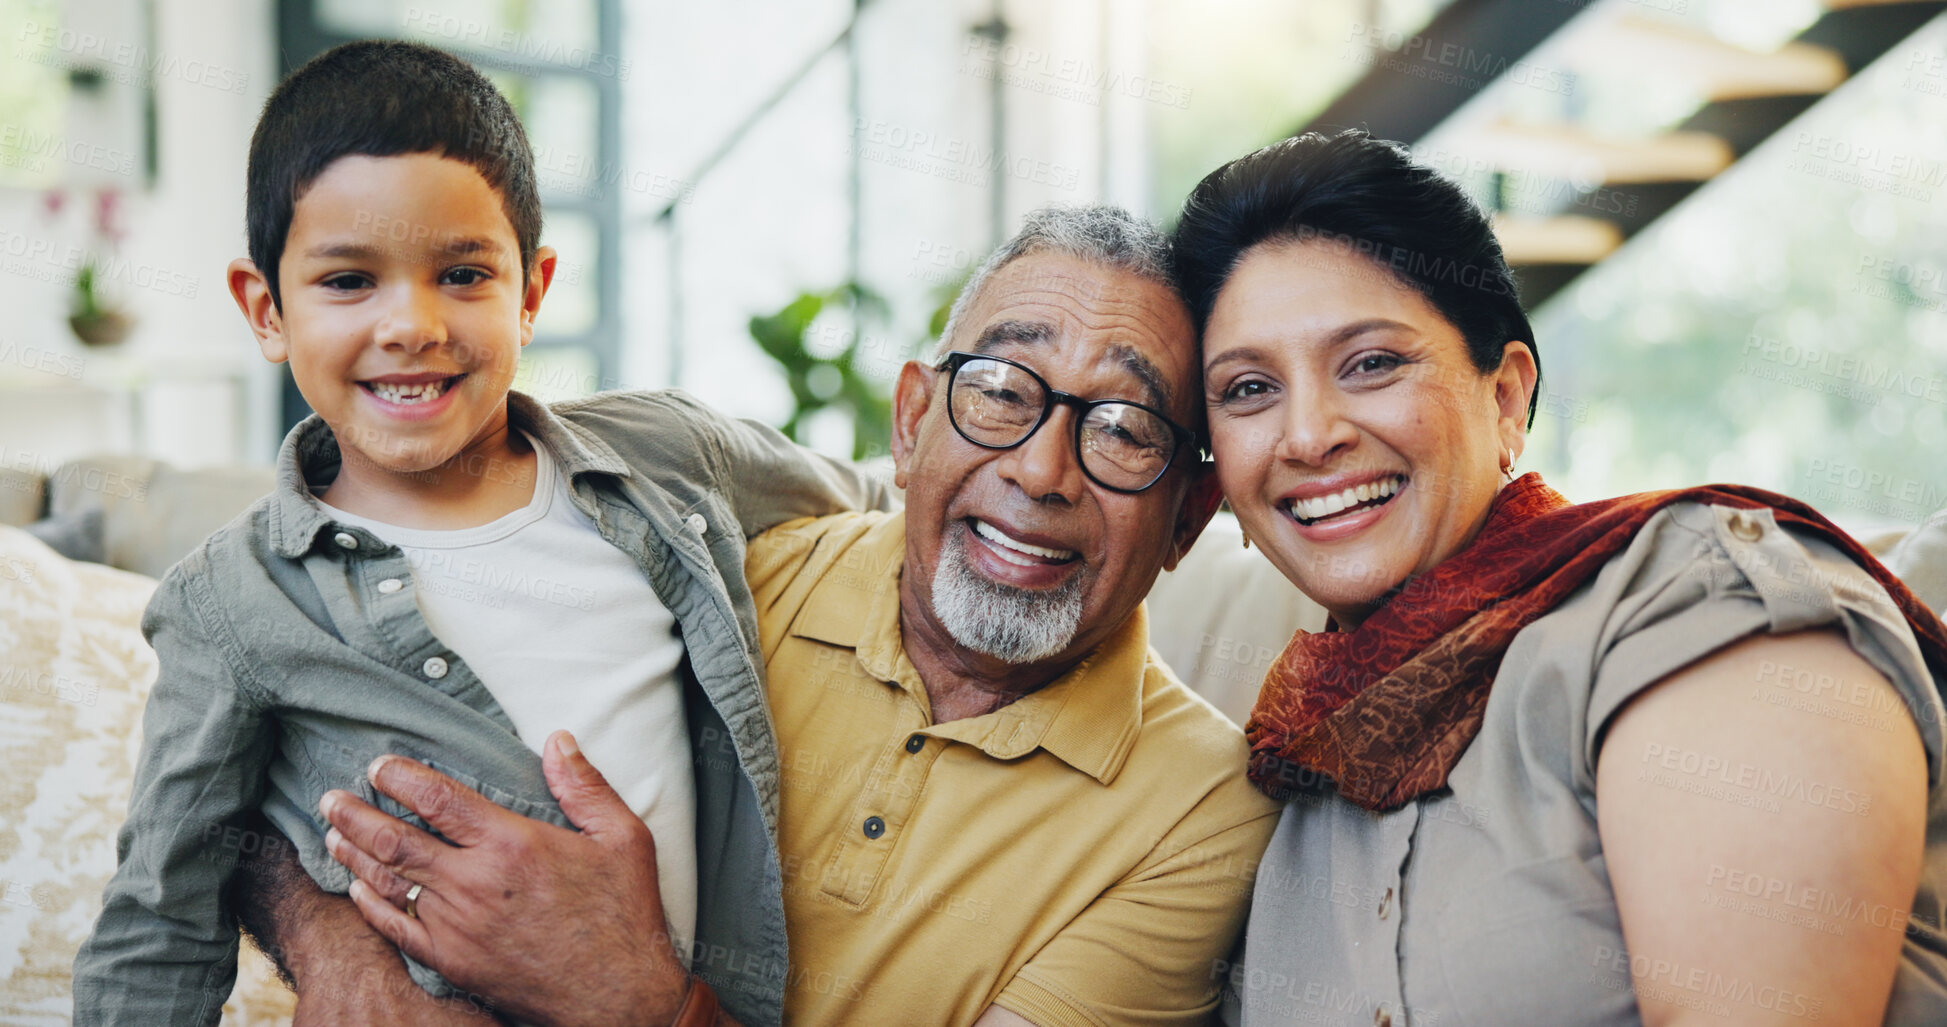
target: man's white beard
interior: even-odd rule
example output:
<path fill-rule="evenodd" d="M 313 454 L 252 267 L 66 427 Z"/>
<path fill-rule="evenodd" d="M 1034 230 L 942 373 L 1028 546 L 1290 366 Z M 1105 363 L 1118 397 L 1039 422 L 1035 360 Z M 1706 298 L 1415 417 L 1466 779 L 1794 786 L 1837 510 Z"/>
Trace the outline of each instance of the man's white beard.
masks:
<path fill-rule="evenodd" d="M 1031 591 L 997 583 L 979 574 L 970 566 L 966 531 L 948 530 L 942 545 L 932 585 L 932 603 L 935 615 L 955 641 L 970 649 L 1015 665 L 1050 658 L 1068 647 L 1077 633 L 1082 615 L 1082 581 L 1077 574 L 1050 591 Z"/>

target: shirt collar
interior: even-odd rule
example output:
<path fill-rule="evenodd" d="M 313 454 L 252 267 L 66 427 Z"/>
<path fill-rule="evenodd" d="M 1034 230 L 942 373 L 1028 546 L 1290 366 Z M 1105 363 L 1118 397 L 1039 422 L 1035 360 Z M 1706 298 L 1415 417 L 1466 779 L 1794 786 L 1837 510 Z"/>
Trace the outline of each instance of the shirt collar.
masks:
<path fill-rule="evenodd" d="M 291 430 L 280 449 L 277 464 L 277 480 L 267 529 L 272 550 L 288 560 L 302 557 L 317 544 L 319 536 L 335 523 L 312 493 L 313 484 L 329 483 L 339 471 L 343 457 L 331 429 L 314 413 Z M 613 449 L 594 434 L 555 415 L 548 407 L 523 393 L 510 391 L 507 397 L 510 427 L 529 433 L 546 447 L 571 484 L 582 474 L 599 473 L 628 478 L 630 471 Z"/>
<path fill-rule="evenodd" d="M 1146 607 L 1140 607 L 1103 643 L 1057 680 L 994 713 L 932 726 L 926 733 L 974 745 L 996 759 L 1013 760 L 1040 748 L 1105 785 L 1114 781 L 1140 734 L 1142 701 L 1149 652 Z M 899 576 L 905 556 L 904 513 L 899 513 L 868 529 L 853 546 L 822 572 L 791 632 L 797 636 L 853 649 L 860 668 L 877 679 L 908 692 L 923 709 L 931 710 L 925 690 L 904 650 L 900 624 Z"/>

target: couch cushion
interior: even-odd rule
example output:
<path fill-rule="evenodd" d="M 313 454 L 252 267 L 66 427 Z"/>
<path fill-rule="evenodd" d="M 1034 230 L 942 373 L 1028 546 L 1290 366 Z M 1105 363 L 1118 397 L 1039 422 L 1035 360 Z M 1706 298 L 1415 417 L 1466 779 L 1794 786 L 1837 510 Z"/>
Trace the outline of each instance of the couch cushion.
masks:
<path fill-rule="evenodd" d="M 46 505 L 45 476 L 36 469 L 0 465 L 0 524 L 22 526 L 42 518 Z"/>
<path fill-rule="evenodd" d="M 24 530 L 65 558 L 72 560 L 99 563 L 107 563 L 104 531 L 105 513 L 101 508 L 90 508 L 47 518 L 25 525 Z"/>
<path fill-rule="evenodd" d="M 156 658 L 139 633 L 139 617 L 155 586 L 154 580 L 99 565 L 67 561 L 20 529 L 0 525 L 0 763 L 9 768 L 0 778 L 0 1023 L 66 1023 L 71 1010 L 71 962 L 99 912 L 102 890 L 115 865 L 115 834 L 124 818 L 140 736 L 142 705 L 156 671 Z M 294 1000 L 268 977 L 263 958 L 247 948 L 238 991 L 226 1007 L 227 1024 L 287 1022 Z"/>
<path fill-rule="evenodd" d="M 1884 558 L 1888 568 L 1905 581 L 1918 597 L 1937 613 L 1947 617 L 1947 510 L 1942 510 L 1901 539 Z"/>
<path fill-rule="evenodd" d="M 135 627 L 154 586 L 149 580 L 103 567 L 66 561 L 19 529 L 0 527 L 0 696 L 0 759 L 9 769 L 0 788 L 0 878 L 6 881 L 0 924 L 0 1022 L 56 1017 L 67 1012 L 71 961 L 99 909 L 101 888 L 114 864 L 114 832 L 122 820 L 138 745 L 141 705 L 156 668 L 155 657 Z"/>
<path fill-rule="evenodd" d="M 235 467 L 183 470 L 141 456 L 100 456 L 69 462 L 50 475 L 50 515 L 59 516 L 90 508 L 104 510 L 104 540 L 107 564 L 157 578 L 216 530 L 273 488 L 275 471 L 269 466 Z"/>
<path fill-rule="evenodd" d="M 1220 513 L 1174 571 L 1160 575 L 1148 598 L 1152 646 L 1184 683 L 1236 721 L 1244 724 L 1271 663 L 1298 630 L 1323 630 L 1326 611 L 1299 591 L 1259 551 L 1242 549 L 1242 533 L 1233 515 Z"/>

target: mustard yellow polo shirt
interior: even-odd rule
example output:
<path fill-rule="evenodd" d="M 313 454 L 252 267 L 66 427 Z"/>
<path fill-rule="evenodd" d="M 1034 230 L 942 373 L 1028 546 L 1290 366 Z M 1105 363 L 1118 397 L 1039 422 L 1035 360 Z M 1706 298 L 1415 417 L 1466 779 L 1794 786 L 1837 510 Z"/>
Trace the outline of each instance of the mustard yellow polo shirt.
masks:
<path fill-rule="evenodd" d="M 1146 614 L 1141 610 L 1075 670 L 995 713 L 935 725 L 923 684 L 903 651 L 897 590 L 905 543 L 904 514 L 862 513 L 791 522 L 755 539 L 747 559 L 781 761 L 781 845 L 791 966 L 784 1007 L 789 1024 L 968 1024 L 994 1003 L 1043 1026 L 1195 1023 L 1209 1018 L 1225 975 L 1223 965 L 1244 917 L 1258 860 L 1276 824 L 1278 808 L 1247 783 L 1245 741 L 1236 726 L 1177 681 L 1148 647 Z"/>

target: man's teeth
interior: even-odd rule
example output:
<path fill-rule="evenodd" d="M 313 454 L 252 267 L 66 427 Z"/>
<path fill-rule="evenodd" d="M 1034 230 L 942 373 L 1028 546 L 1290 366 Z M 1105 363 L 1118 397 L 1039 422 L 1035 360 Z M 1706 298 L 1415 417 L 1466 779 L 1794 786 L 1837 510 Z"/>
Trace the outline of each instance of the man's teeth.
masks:
<path fill-rule="evenodd" d="M 406 405 L 427 402 L 436 399 L 445 392 L 453 379 L 448 378 L 430 382 L 411 384 L 401 384 L 374 382 L 368 383 L 370 390 L 380 398 L 392 403 Z"/>
<path fill-rule="evenodd" d="M 1077 556 L 1074 551 L 1046 548 L 1018 541 L 983 520 L 975 519 L 972 523 L 974 530 L 984 539 L 1002 548 L 1003 552 L 997 554 L 1012 562 L 1024 565 L 1035 565 L 1041 561 L 1012 559 L 1004 550 L 1010 550 L 1048 561 L 1065 561 Z"/>
<path fill-rule="evenodd" d="M 1401 483 L 1399 478 L 1389 478 L 1378 481 L 1366 483 L 1351 487 L 1334 494 L 1309 499 L 1295 498 L 1289 504 L 1294 515 L 1305 520 L 1313 520 L 1334 515 L 1358 504 L 1392 496 L 1398 491 Z"/>

